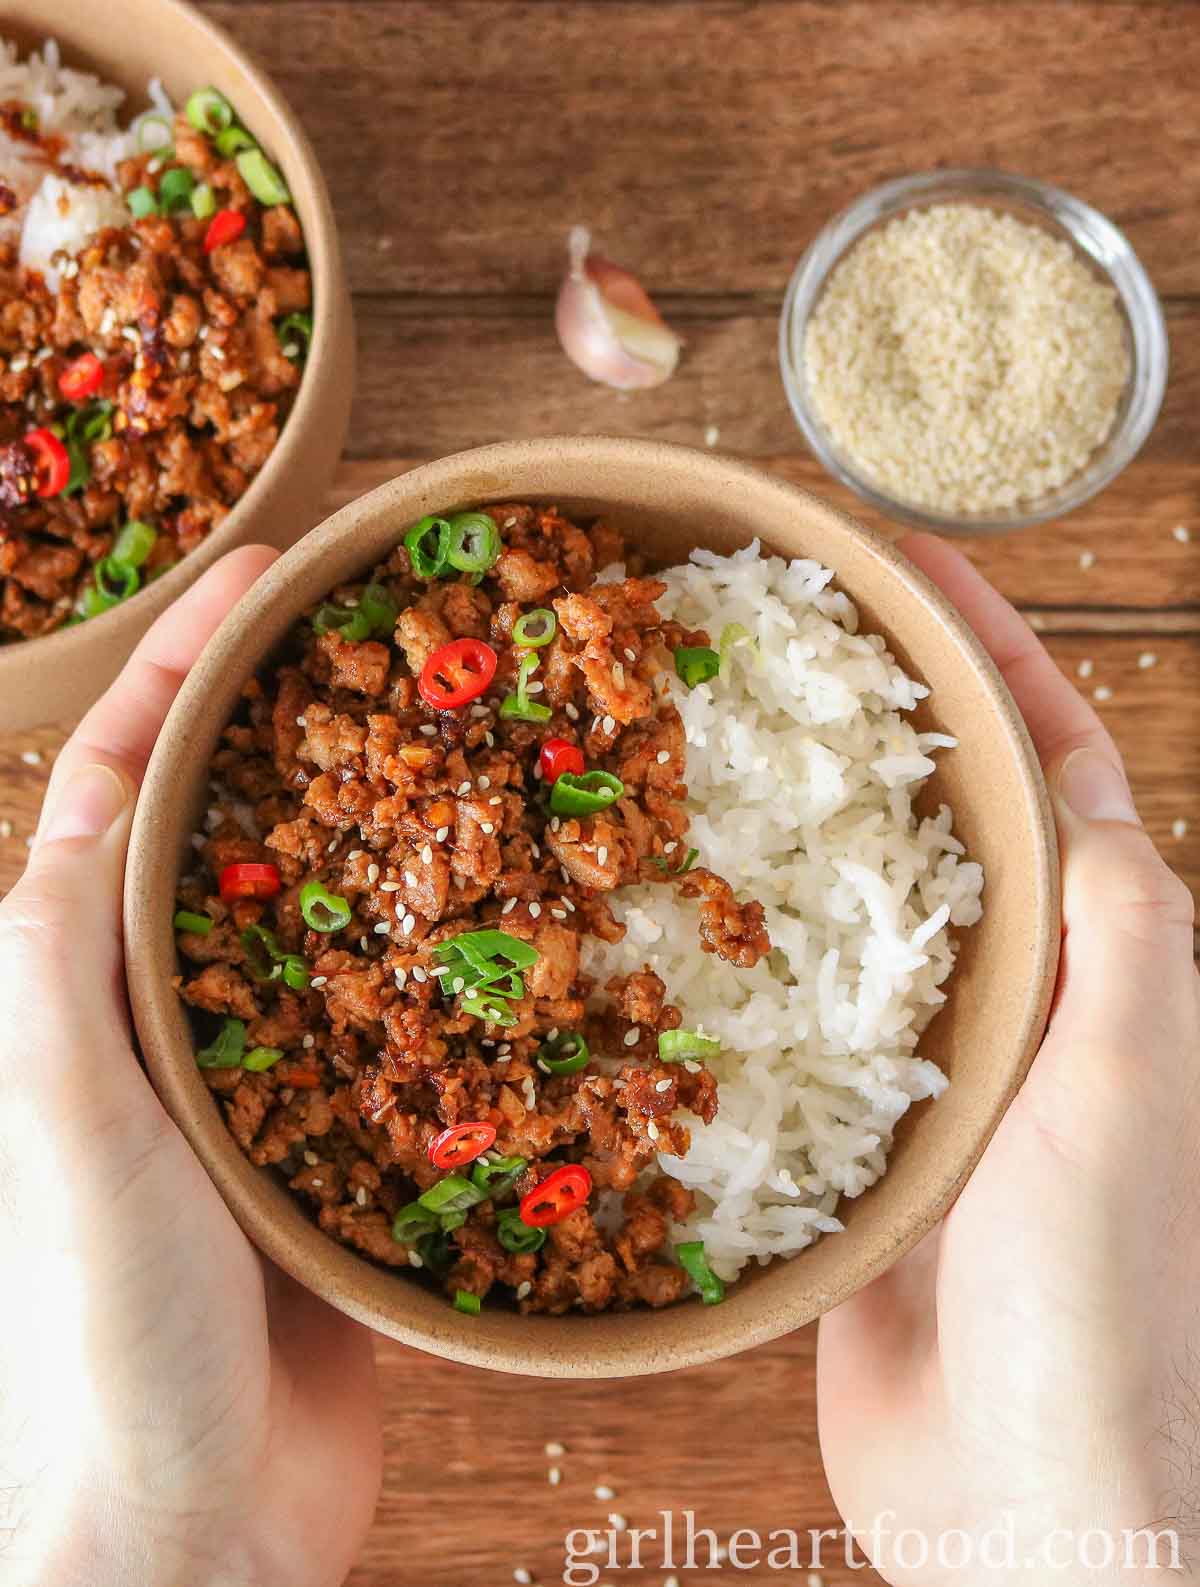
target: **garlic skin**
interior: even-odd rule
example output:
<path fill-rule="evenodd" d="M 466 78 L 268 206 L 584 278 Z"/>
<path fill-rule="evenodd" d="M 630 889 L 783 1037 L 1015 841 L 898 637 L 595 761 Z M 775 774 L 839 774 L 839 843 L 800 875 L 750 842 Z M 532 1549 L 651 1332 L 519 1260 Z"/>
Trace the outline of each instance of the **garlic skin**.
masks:
<path fill-rule="evenodd" d="M 558 337 L 565 353 L 587 377 L 620 390 L 646 389 L 662 384 L 675 372 L 682 342 L 666 325 L 637 279 L 619 266 L 591 252 L 591 236 L 585 227 L 575 226 L 568 239 L 569 268 L 557 300 L 555 321 Z"/>

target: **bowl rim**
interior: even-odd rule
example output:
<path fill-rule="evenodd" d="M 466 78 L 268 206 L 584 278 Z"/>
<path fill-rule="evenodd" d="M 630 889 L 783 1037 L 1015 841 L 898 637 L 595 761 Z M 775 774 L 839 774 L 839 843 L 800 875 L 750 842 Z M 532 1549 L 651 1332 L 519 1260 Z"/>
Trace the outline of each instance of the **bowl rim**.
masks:
<path fill-rule="evenodd" d="M 824 468 L 871 506 L 894 520 L 943 533 L 970 535 L 1000 534 L 1026 528 L 1073 511 L 1111 484 L 1141 450 L 1157 419 L 1165 393 L 1169 369 L 1169 344 L 1163 310 L 1150 278 L 1127 237 L 1107 216 L 1073 194 L 1050 183 L 999 168 L 952 167 L 909 174 L 871 188 L 830 219 L 804 251 L 789 280 L 779 320 L 778 357 L 786 397 L 807 444 Z M 832 272 L 864 234 L 891 218 L 934 201 L 990 197 L 1027 211 L 1083 255 L 1117 293 L 1128 341 L 1130 375 L 1111 431 L 1081 471 L 1056 490 L 1012 512 L 946 513 L 897 498 L 866 478 L 827 433 L 809 399 L 801 349 L 805 330 Z"/>
<path fill-rule="evenodd" d="M 185 681 L 153 752 L 135 814 L 125 885 L 124 911 L 130 998 L 142 1051 L 156 1090 L 244 1230 L 264 1255 L 346 1314 L 400 1342 L 456 1362 L 529 1376 L 598 1378 L 642 1375 L 697 1365 L 741 1352 L 792 1332 L 878 1276 L 941 1220 L 977 1162 L 1028 1070 L 1048 1018 L 1059 951 L 1058 849 L 1050 803 L 1033 743 L 999 671 L 969 626 L 929 580 L 883 537 L 801 488 L 744 462 L 674 443 L 583 435 L 495 443 L 422 465 L 343 506 L 281 557 L 226 616 Z M 168 977 L 156 977 L 148 940 L 172 941 L 173 888 L 163 887 L 164 869 L 176 874 L 178 859 L 155 833 L 159 814 L 182 809 L 180 793 L 193 779 L 189 720 L 210 695 L 214 680 L 244 677 L 273 647 L 264 635 L 268 613 L 288 613 L 289 622 L 308 601 L 293 594 L 294 577 L 322 561 L 332 546 L 351 544 L 359 520 L 381 512 L 395 516 L 395 541 L 417 502 L 416 516 L 452 501 L 481 500 L 520 499 L 477 489 L 480 478 L 505 480 L 548 454 L 588 470 L 601 497 L 606 465 L 635 464 L 646 471 L 683 466 L 722 491 L 743 483 L 792 513 L 799 507 L 835 540 L 854 542 L 938 619 L 988 696 L 1025 801 L 1035 851 L 1031 858 L 1037 906 L 1030 934 L 1030 976 L 1022 985 L 1003 1088 L 958 1150 L 937 1163 L 931 1192 L 887 1224 L 855 1267 L 803 1304 L 767 1306 L 748 1317 L 744 1308 L 701 1309 L 706 1323 L 660 1361 L 652 1344 L 631 1349 L 606 1317 L 533 1319 L 520 1348 L 506 1346 L 445 1305 L 432 1322 L 415 1320 L 381 1298 L 383 1270 L 336 1242 L 302 1214 L 285 1228 L 271 1208 L 273 1187 L 236 1145 L 191 1057 L 177 1038 L 182 1007 Z M 685 1308 L 654 1314 L 657 1327 Z M 565 1346 L 558 1330 L 564 1327 L 574 1336 Z"/>
<path fill-rule="evenodd" d="M 312 213 L 304 227 L 304 240 L 313 286 L 313 336 L 297 395 L 276 445 L 240 500 L 195 549 L 132 598 L 89 622 L 59 628 L 38 638 L 0 645 L 0 694 L 29 662 L 72 672 L 86 666 L 92 648 L 120 644 L 126 654 L 153 619 L 177 599 L 220 556 L 245 540 L 245 527 L 291 462 L 320 408 L 321 369 L 334 369 L 333 344 L 339 313 L 339 295 L 343 291 L 340 243 L 330 195 L 317 157 L 301 121 L 269 76 L 227 31 L 187 0 L 152 0 L 157 9 L 174 14 L 182 24 L 198 30 L 204 37 L 205 51 L 230 55 L 262 100 L 275 123 L 268 142 L 286 145 L 308 188 Z M 54 36 L 67 56 L 88 54 L 68 37 Z M 273 158 L 281 159 L 278 147 L 272 147 Z"/>

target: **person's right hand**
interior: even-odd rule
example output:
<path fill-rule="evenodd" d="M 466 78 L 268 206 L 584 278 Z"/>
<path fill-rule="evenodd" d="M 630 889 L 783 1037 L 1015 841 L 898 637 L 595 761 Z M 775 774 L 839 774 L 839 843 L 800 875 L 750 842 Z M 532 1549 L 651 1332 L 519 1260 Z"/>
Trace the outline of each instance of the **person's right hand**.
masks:
<path fill-rule="evenodd" d="M 1185 1561 L 1200 1517 L 1200 999 L 1194 957 L 1192 898 L 1141 827 L 1117 751 L 1108 734 L 1023 621 L 956 550 L 920 535 L 902 545 L 969 619 L 1004 672 L 1040 752 L 1055 805 L 1063 866 L 1064 953 L 1051 1023 L 1030 1075 L 943 1226 L 890 1272 L 822 1320 L 819 1339 L 818 1392 L 821 1445 L 835 1501 L 888 1582 L 921 1587 L 1016 1579 L 1038 1583 L 1167 1580 L 1165 1541 L 1158 1575 L 1124 1567 L 1123 1529 L 1174 1524 Z M 937 1536 L 962 1528 L 977 1543 L 1007 1512 L 1014 1516 L 1017 1567 L 938 1568 Z M 906 1569 L 887 1540 L 869 1535 L 878 1516 L 892 1532 L 914 1528 L 928 1539 L 931 1564 Z M 1106 1545 L 1079 1541 L 1093 1527 L 1113 1534 L 1117 1562 L 1093 1571 L 1071 1551 L 1085 1545 L 1098 1565 Z M 955 1538 L 944 1551 L 951 1563 L 964 1546 Z M 910 1537 L 902 1557 L 913 1561 L 919 1545 Z"/>

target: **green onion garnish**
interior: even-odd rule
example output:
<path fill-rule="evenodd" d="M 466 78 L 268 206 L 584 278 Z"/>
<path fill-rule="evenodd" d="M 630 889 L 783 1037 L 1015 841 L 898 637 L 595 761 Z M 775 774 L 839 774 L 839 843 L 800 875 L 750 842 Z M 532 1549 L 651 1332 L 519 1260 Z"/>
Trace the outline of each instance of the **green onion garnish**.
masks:
<path fill-rule="evenodd" d="M 507 994 L 499 994 L 490 989 L 476 988 L 464 993 L 461 1005 L 462 1013 L 506 1029 L 517 1024 L 517 1015 L 508 1008 L 504 998 Z"/>
<path fill-rule="evenodd" d="M 682 1062 L 686 1060 L 706 1060 L 718 1056 L 721 1051 L 720 1042 L 697 1032 L 679 1029 L 660 1032 L 658 1039 L 659 1057 L 666 1062 Z"/>
<path fill-rule="evenodd" d="M 557 618 L 552 610 L 545 608 L 538 608 L 522 615 L 513 625 L 511 637 L 515 645 L 531 648 L 540 648 L 551 642 L 555 636 L 557 628 Z"/>
<path fill-rule="evenodd" d="M 676 673 L 689 689 L 718 675 L 720 668 L 720 658 L 716 650 L 706 647 L 678 647 L 674 653 Z"/>
<path fill-rule="evenodd" d="M 517 1154 L 494 1159 L 480 1158 L 472 1165 L 471 1180 L 480 1189 L 485 1191 L 490 1198 L 495 1199 L 509 1190 L 527 1165 L 527 1159 Z"/>
<path fill-rule="evenodd" d="M 584 816 L 596 813 L 609 807 L 625 794 L 624 783 L 613 774 L 598 769 L 579 775 L 563 772 L 553 783 L 550 796 L 551 813 L 561 816 Z"/>
<path fill-rule="evenodd" d="M 527 652 L 519 662 L 515 693 L 509 695 L 502 701 L 499 714 L 504 718 L 536 723 L 548 721 L 552 714 L 551 707 L 529 699 L 527 689 L 529 676 L 539 667 L 539 658 L 533 652 Z"/>
<path fill-rule="evenodd" d="M 329 893 L 319 881 L 313 880 L 301 887 L 299 898 L 300 908 L 304 920 L 311 929 L 324 933 L 332 933 L 344 929 L 352 919 L 352 908 L 345 898 Z"/>
<path fill-rule="evenodd" d="M 149 112 L 138 118 L 136 133 L 136 143 L 139 152 L 165 155 L 172 141 L 173 129 L 171 122 L 165 115 L 155 112 Z M 147 140 L 146 133 L 148 129 L 159 129 L 158 141 L 152 142 Z"/>
<path fill-rule="evenodd" d="M 242 127 L 235 125 L 229 125 L 215 134 L 214 142 L 219 153 L 226 159 L 234 157 L 242 150 L 255 150 L 257 146 L 252 136 Z"/>
<path fill-rule="evenodd" d="M 481 1302 L 479 1297 L 471 1292 L 458 1289 L 455 1294 L 453 1305 L 456 1310 L 469 1315 L 479 1315 L 481 1308 Z"/>
<path fill-rule="evenodd" d="M 121 530 L 114 541 L 110 554 L 111 560 L 127 567 L 140 568 L 146 561 L 158 538 L 158 531 L 152 526 L 140 520 L 130 520 Z"/>
<path fill-rule="evenodd" d="M 450 1174 L 418 1197 L 418 1204 L 428 1212 L 438 1216 L 454 1212 L 464 1212 L 488 1199 L 486 1193 L 463 1176 Z"/>
<path fill-rule="evenodd" d="M 189 202 L 194 216 L 199 219 L 208 219 L 216 212 L 216 198 L 212 188 L 207 182 L 200 182 L 192 189 Z"/>
<path fill-rule="evenodd" d="M 725 1299 L 725 1288 L 723 1283 L 711 1270 L 707 1262 L 703 1241 L 693 1241 L 677 1245 L 675 1249 L 676 1257 L 692 1279 L 705 1305 L 716 1305 Z"/>
<path fill-rule="evenodd" d="M 672 869 L 665 857 L 659 856 L 653 857 L 653 863 L 666 874 L 676 876 L 683 875 L 691 869 L 699 854 L 699 850 L 693 847 L 688 849 L 684 857 L 678 866 Z"/>
<path fill-rule="evenodd" d="M 574 1032 L 564 1032 L 556 1035 L 543 1044 L 536 1054 L 536 1066 L 544 1072 L 559 1076 L 573 1074 L 585 1067 L 590 1057 L 589 1048 L 582 1034 Z"/>
<path fill-rule="evenodd" d="M 446 568 L 451 531 L 449 520 L 430 516 L 421 520 L 406 533 L 403 543 L 409 554 L 413 572 L 420 578 L 435 578 Z"/>
<path fill-rule="evenodd" d="M 250 148 L 236 155 L 237 169 L 253 195 L 265 206 L 291 203 L 291 195 L 280 172 L 266 158 L 259 148 Z"/>
<path fill-rule="evenodd" d="M 257 1047 L 248 1052 L 242 1062 L 243 1069 L 253 1072 L 263 1072 L 269 1069 L 283 1057 L 283 1049 L 267 1047 Z"/>
<path fill-rule="evenodd" d="M 382 584 L 370 583 L 364 589 L 360 597 L 357 610 L 367 618 L 371 634 L 391 636 L 398 616 L 398 607 L 388 590 Z"/>
<path fill-rule="evenodd" d="M 411 1244 L 424 1235 L 437 1232 L 439 1226 L 437 1217 L 415 1201 L 400 1208 L 394 1216 L 391 1227 L 392 1238 L 397 1241 Z"/>
<path fill-rule="evenodd" d="M 332 632 L 338 633 L 342 639 L 348 642 L 358 642 L 368 639 L 371 630 L 369 618 L 358 610 L 326 602 L 319 607 L 312 621 L 313 630 L 320 635 Z"/>
<path fill-rule="evenodd" d="M 198 1051 L 196 1057 L 198 1066 L 204 1068 L 240 1067 L 245 1051 L 246 1025 L 241 1019 L 226 1018 L 218 1035 L 209 1046 Z"/>
<path fill-rule="evenodd" d="M 419 1238 L 417 1242 L 417 1250 L 425 1267 L 436 1276 L 444 1276 L 456 1260 L 457 1252 L 454 1243 L 446 1232 L 440 1228 L 434 1232 Z"/>
<path fill-rule="evenodd" d="M 240 933 L 240 940 L 248 955 L 248 969 L 252 979 L 264 983 L 281 979 L 294 990 L 306 990 L 310 979 L 308 967 L 302 956 L 281 951 L 272 931 L 258 924 L 251 924 Z"/>
<path fill-rule="evenodd" d="M 475 984 L 483 983 L 502 971 L 502 966 L 497 964 L 497 959 L 518 972 L 537 963 L 540 953 L 528 943 L 499 929 L 481 929 L 463 933 L 439 943 L 433 950 L 434 956 L 444 963 L 451 963 L 456 959 L 463 959 L 480 972 Z"/>
<path fill-rule="evenodd" d="M 189 207 L 192 193 L 196 185 L 194 175 L 186 167 L 174 167 L 163 174 L 159 182 L 159 199 L 163 212 L 167 214 Z"/>
<path fill-rule="evenodd" d="M 140 586 L 140 578 L 137 568 L 110 555 L 97 561 L 94 571 L 96 589 L 114 606 L 136 593 Z"/>
<path fill-rule="evenodd" d="M 126 194 L 126 202 L 132 214 L 138 219 L 145 218 L 158 212 L 158 202 L 156 196 L 150 188 L 144 185 L 140 185 Z"/>
<path fill-rule="evenodd" d="M 294 311 L 281 319 L 276 326 L 276 334 L 285 355 L 295 362 L 303 362 L 307 357 L 313 333 L 313 319 L 311 313 L 304 311 Z"/>
<path fill-rule="evenodd" d="M 197 130 L 210 136 L 214 136 L 231 126 L 234 120 L 234 110 L 229 101 L 216 89 L 210 86 L 193 91 L 185 104 L 185 113 L 190 124 Z"/>
<path fill-rule="evenodd" d="M 446 558 L 450 567 L 463 572 L 480 573 L 492 567 L 500 555 L 501 543 L 499 532 L 491 516 L 482 512 L 465 512 L 449 518 L 450 535 Z"/>
<path fill-rule="evenodd" d="M 511 1208 L 498 1214 L 496 1235 L 504 1249 L 516 1254 L 526 1254 L 538 1251 L 546 1241 L 546 1228 L 527 1225 L 521 1219 L 519 1208 Z"/>
<path fill-rule="evenodd" d="M 214 922 L 208 915 L 184 910 L 176 911 L 173 921 L 174 930 L 200 936 L 207 936 L 213 928 Z"/>
<path fill-rule="evenodd" d="M 282 958 L 282 979 L 289 988 L 299 991 L 307 990 L 311 980 L 309 968 L 302 956 L 289 954 Z"/>

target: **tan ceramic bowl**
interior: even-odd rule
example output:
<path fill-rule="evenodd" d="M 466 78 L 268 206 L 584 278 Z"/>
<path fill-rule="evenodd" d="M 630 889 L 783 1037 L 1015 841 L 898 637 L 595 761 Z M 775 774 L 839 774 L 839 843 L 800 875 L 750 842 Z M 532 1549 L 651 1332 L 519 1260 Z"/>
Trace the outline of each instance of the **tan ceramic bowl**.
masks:
<path fill-rule="evenodd" d="M 152 758 L 135 821 L 125 903 L 129 974 L 138 1034 L 156 1087 L 247 1233 L 275 1262 L 345 1312 L 409 1345 L 463 1362 L 546 1377 L 650 1374 L 722 1357 L 782 1335 L 815 1318 L 885 1269 L 946 1213 L 1025 1074 L 1046 1018 L 1059 946 L 1057 853 L 1045 789 L 1029 738 L 1006 688 L 976 639 L 926 579 L 885 542 L 817 499 L 738 462 L 666 444 L 590 437 L 497 444 L 436 462 L 394 480 L 339 511 L 279 561 L 226 619 L 185 684 Z M 385 556 L 418 517 L 509 499 L 556 503 L 570 514 L 604 514 L 663 565 L 684 558 L 697 543 L 726 553 L 758 536 L 774 552 L 823 560 L 860 607 L 866 627 L 883 633 L 902 663 L 933 687 L 924 722 L 958 736 L 961 747 L 942 758 L 928 796 L 953 806 L 957 830 L 986 871 L 985 919 L 967 933 L 947 1001 L 922 1049 L 950 1073 L 951 1088 L 938 1103 L 918 1105 L 904 1120 L 887 1175 L 862 1197 L 841 1207 L 848 1227 L 794 1258 L 748 1272 L 719 1308 L 690 1301 L 660 1312 L 526 1319 L 498 1304 L 466 1318 L 412 1277 L 381 1270 L 321 1234 L 279 1180 L 247 1163 L 228 1132 L 196 1067 L 188 1019 L 169 982 L 177 967 L 172 928 L 173 884 L 206 804 L 206 765 L 243 685 L 303 609 Z"/>
<path fill-rule="evenodd" d="M 47 723 L 73 721 L 109 685 L 145 628 L 215 559 L 242 542 L 263 541 L 285 548 L 315 523 L 342 448 L 352 395 L 354 355 L 353 325 L 332 207 L 316 158 L 299 123 L 269 79 L 210 20 L 179 0 L 19 0 L 5 10 L 3 32 L 25 51 L 52 36 L 58 40 L 66 64 L 91 71 L 125 89 L 131 110 L 144 108 L 148 79 L 158 76 L 175 104 L 182 104 L 193 88 L 212 84 L 228 97 L 244 124 L 283 171 L 303 227 L 314 285 L 314 330 L 307 370 L 277 446 L 242 500 L 199 548 L 127 603 L 91 621 L 36 640 L 0 646 L 0 730 L 17 730 Z"/>

